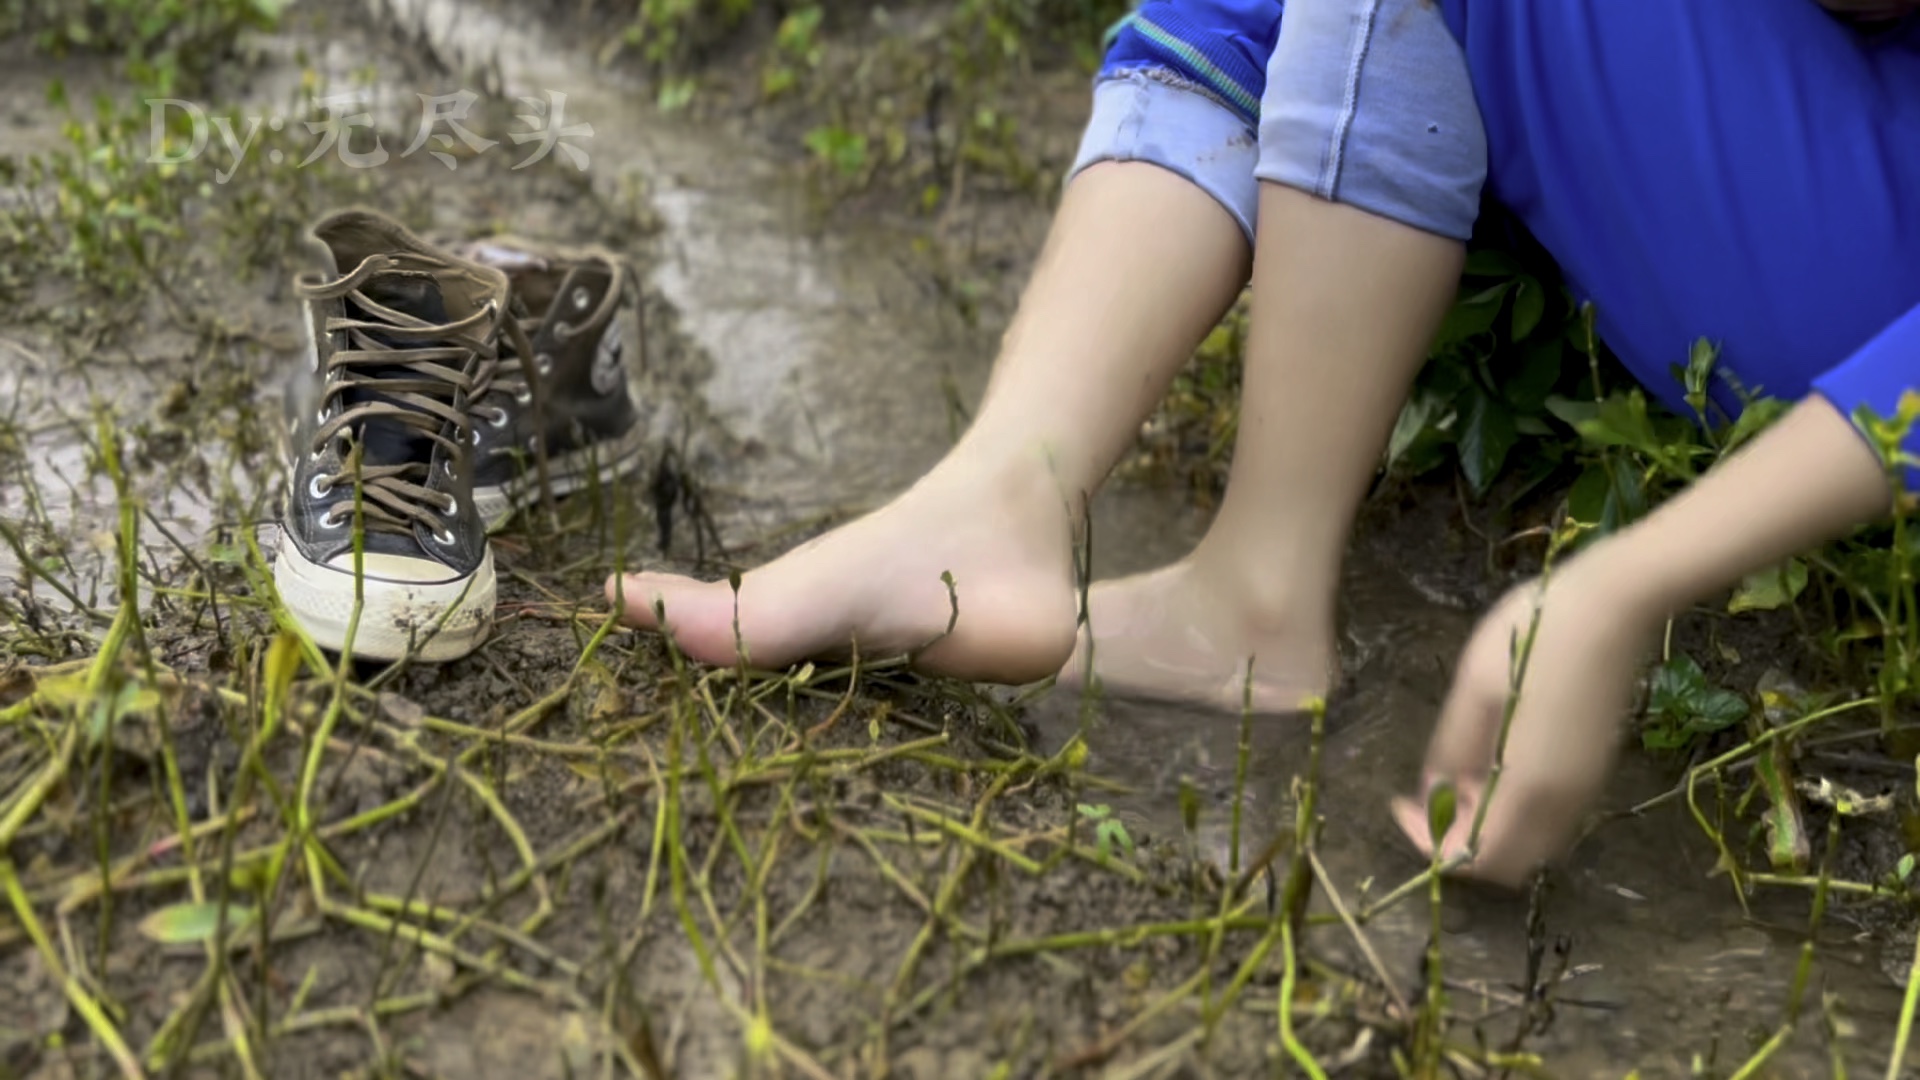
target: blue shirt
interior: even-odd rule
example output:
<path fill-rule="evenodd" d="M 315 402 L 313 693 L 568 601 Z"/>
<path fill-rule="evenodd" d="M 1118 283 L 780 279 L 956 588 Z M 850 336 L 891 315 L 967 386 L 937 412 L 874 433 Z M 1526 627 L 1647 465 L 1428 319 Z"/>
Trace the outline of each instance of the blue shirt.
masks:
<path fill-rule="evenodd" d="M 1145 0 L 1119 25 L 1103 63 L 1102 74 L 1139 67 L 1167 67 L 1211 93 L 1252 128 L 1257 127 L 1260 101 L 1265 89 L 1267 67 L 1278 38 L 1282 12 L 1281 0 Z"/>
<path fill-rule="evenodd" d="M 1721 370 L 1749 392 L 1793 401 L 1818 392 L 1850 416 L 1861 405 L 1887 417 L 1920 381 L 1920 17 L 1875 34 L 1842 22 L 1810 0 L 1440 0 L 1442 12 L 1465 54 L 1489 141 L 1489 188 L 1555 257 L 1576 295 L 1593 301 L 1602 337 L 1652 394 L 1683 415 L 1691 414 L 1671 366 L 1686 363 L 1692 341 L 1704 336 L 1721 346 Z M 1253 127 L 1282 17 L 1281 0 L 1145 0 L 1116 33 L 1103 73 L 1138 66 L 1166 66 L 1211 92 Z M 1738 415 L 1741 393 L 1723 382 L 1711 392 L 1721 414 Z M 1920 431 L 1907 448 L 1920 455 Z M 1920 468 L 1908 483 L 1920 491 Z"/>
<path fill-rule="evenodd" d="M 1792 401 L 1816 391 L 1850 416 L 1859 405 L 1891 417 L 1904 393 L 1920 390 L 1920 19 L 1871 34 L 1842 22 L 1810 0 L 1441 0 L 1443 12 L 1465 52 L 1489 139 L 1489 188 L 1555 257 L 1576 295 L 1594 300 L 1600 334 L 1650 391 L 1684 414 L 1683 388 L 1670 371 L 1699 336 L 1719 342 L 1723 367 L 1750 390 Z M 1713 398 L 1730 416 L 1740 411 L 1739 395 L 1722 385 Z M 1920 454 L 1920 431 L 1906 448 Z M 1907 482 L 1920 491 L 1920 469 Z"/>

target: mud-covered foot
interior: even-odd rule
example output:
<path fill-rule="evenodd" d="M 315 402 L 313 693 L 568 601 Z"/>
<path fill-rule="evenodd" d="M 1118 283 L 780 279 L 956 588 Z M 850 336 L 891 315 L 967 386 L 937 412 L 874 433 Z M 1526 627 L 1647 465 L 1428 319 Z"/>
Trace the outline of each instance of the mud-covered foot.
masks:
<path fill-rule="evenodd" d="M 1252 660 L 1252 707 L 1258 713 L 1297 711 L 1308 697 L 1328 694 L 1338 674 L 1331 618 L 1305 617 L 1283 605 L 1254 603 L 1251 593 L 1192 558 L 1148 573 L 1093 585 L 1088 594 L 1088 622 L 1059 678 L 1060 686 L 1084 687 L 1090 647 L 1095 680 L 1103 693 L 1164 699 L 1237 712 L 1244 706 L 1249 656 Z"/>
<path fill-rule="evenodd" d="M 856 642 L 860 657 L 869 660 L 912 654 L 920 671 L 972 680 L 1016 685 L 1052 675 L 1072 650 L 1075 610 L 1072 586 L 1071 527 L 1065 503 L 1043 477 L 993 478 L 951 467 L 935 473 L 891 504 L 742 576 L 738 599 L 738 639 L 751 666 L 775 670 L 806 659 L 848 656 Z M 718 666 L 737 663 L 734 592 L 726 581 L 706 583 L 675 575 L 645 573 L 608 580 L 610 602 L 618 585 L 628 625 L 667 631 L 686 656 Z M 664 605 L 665 627 L 658 626 L 653 607 L 656 599 Z M 942 573 L 954 580 L 951 595 Z"/>

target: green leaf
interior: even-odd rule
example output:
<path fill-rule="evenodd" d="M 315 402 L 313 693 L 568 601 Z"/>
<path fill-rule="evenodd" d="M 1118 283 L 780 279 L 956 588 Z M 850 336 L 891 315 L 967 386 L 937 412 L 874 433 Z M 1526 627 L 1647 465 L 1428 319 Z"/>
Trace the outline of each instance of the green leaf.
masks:
<path fill-rule="evenodd" d="M 1720 730 L 1742 720 L 1748 713 L 1748 703 L 1739 695 L 1710 684 L 1698 664 L 1690 657 L 1683 654 L 1673 658 L 1655 670 L 1649 703 L 1651 711 L 1696 734 L 1705 734 Z"/>
<path fill-rule="evenodd" d="M 1783 564 L 1749 575 L 1741 584 L 1728 603 L 1728 611 L 1735 614 L 1747 611 L 1776 609 L 1789 605 L 1797 599 L 1808 583 L 1808 569 L 1806 564 L 1798 558 L 1791 558 Z"/>
<path fill-rule="evenodd" d="M 1689 719 L 1689 728 L 1699 733 L 1709 733 L 1723 729 L 1737 723 L 1748 714 L 1748 705 L 1740 695 L 1724 689 L 1711 688 L 1697 700 L 1695 714 Z"/>
<path fill-rule="evenodd" d="M 804 143 L 815 156 L 830 163 L 843 174 L 851 175 L 859 172 L 867 164 L 868 140 L 866 134 L 853 132 L 836 125 L 824 125 L 810 130 L 804 137 Z"/>
<path fill-rule="evenodd" d="M 1401 410 L 1389 439 L 1384 466 L 1391 469 L 1405 460 L 1415 473 L 1423 471 L 1432 463 L 1417 461 L 1416 449 L 1442 441 L 1440 427 L 1450 411 L 1447 397 L 1426 387 L 1418 387 Z"/>
<path fill-rule="evenodd" d="M 1459 460 L 1470 486 L 1476 495 L 1484 495 L 1497 477 L 1508 454 L 1518 439 L 1512 415 L 1503 404 L 1482 392 L 1471 392 L 1458 445 Z"/>
<path fill-rule="evenodd" d="M 1605 462 L 1597 462 L 1586 467 L 1571 487 L 1567 500 L 1569 516 L 1581 523 L 1598 526 L 1602 524 L 1605 517 L 1610 491 L 1610 480 Z"/>
<path fill-rule="evenodd" d="M 1594 527 L 1594 535 L 1606 535 L 1638 519 L 1646 510 L 1646 494 L 1638 475 L 1627 461 L 1618 456 L 1610 456 L 1590 464 L 1574 484 L 1568 496 L 1568 512 L 1575 520 Z"/>
<path fill-rule="evenodd" d="M 1576 424 L 1576 428 L 1588 443 L 1595 446 L 1619 446 L 1635 450 L 1655 459 L 1661 458 L 1664 446 L 1650 418 L 1645 395 L 1637 388 L 1625 394 L 1614 393 L 1600 402 L 1597 414 L 1592 419 Z"/>
<path fill-rule="evenodd" d="M 1705 395 L 1712 370 L 1718 360 L 1719 349 L 1706 338 L 1698 338 L 1691 346 L 1688 363 L 1683 376 L 1683 383 L 1689 395 Z"/>
<path fill-rule="evenodd" d="M 1728 430 L 1723 442 L 1723 453 L 1730 452 L 1764 430 L 1788 410 L 1788 404 L 1772 397 L 1763 397 L 1747 404 Z"/>
<path fill-rule="evenodd" d="M 1754 757 L 1755 774 L 1770 804 L 1763 816 L 1767 837 L 1767 850 L 1770 863 L 1777 872 L 1798 874 L 1805 870 L 1811 851 L 1798 795 L 1794 788 L 1787 758 L 1788 750 L 1782 742 L 1776 742 Z"/>
<path fill-rule="evenodd" d="M 1451 783 L 1443 782 L 1434 787 L 1428 797 L 1427 813 L 1430 835 L 1434 849 L 1438 852 L 1444 838 L 1451 829 L 1457 815 L 1457 792 Z"/>
<path fill-rule="evenodd" d="M 1680 726 L 1667 722 L 1654 722 L 1642 729 L 1641 740 L 1644 748 L 1651 751 L 1668 751 L 1681 749 L 1690 741 L 1691 735 Z"/>
<path fill-rule="evenodd" d="M 143 694 L 140 685 L 130 680 L 121 685 L 116 693 L 109 697 L 104 695 L 94 699 L 88 733 L 90 744 L 97 744 L 107 736 L 109 730 L 116 721 L 133 713 L 144 700 L 153 700 L 155 695 Z"/>
<path fill-rule="evenodd" d="M 687 106 L 694 98 L 698 84 L 688 77 L 663 83 L 658 94 L 657 107 L 663 112 L 674 112 Z"/>
<path fill-rule="evenodd" d="M 1501 383 L 1501 394 L 1519 415 L 1527 418 L 1545 408 L 1549 394 L 1561 375 L 1564 351 L 1560 342 L 1556 338 L 1532 343 L 1525 348 L 1517 371 Z"/>
<path fill-rule="evenodd" d="M 1556 395 L 1551 395 L 1544 400 L 1544 406 L 1548 412 L 1569 426 L 1577 429 L 1581 423 L 1592 420 L 1599 415 L 1599 404 L 1588 400 L 1572 399 Z"/>
<path fill-rule="evenodd" d="M 168 906 L 152 912 L 138 924 L 139 931 L 149 939 L 162 944 L 187 944 L 211 940 L 217 927 L 219 915 L 219 904 L 211 902 L 198 903 L 188 902 Z M 228 930 L 242 929 L 253 919 L 253 909 L 229 904 L 226 914 Z"/>
<path fill-rule="evenodd" d="M 1489 332 L 1502 307 L 1505 295 L 1514 286 L 1509 282 L 1460 299 L 1450 308 L 1436 337 L 1436 349 L 1451 346 Z"/>
<path fill-rule="evenodd" d="M 1546 302 L 1545 291 L 1538 281 L 1531 278 L 1522 278 L 1517 286 L 1511 318 L 1511 337 L 1514 342 L 1523 341 L 1537 328 L 1544 314 Z"/>

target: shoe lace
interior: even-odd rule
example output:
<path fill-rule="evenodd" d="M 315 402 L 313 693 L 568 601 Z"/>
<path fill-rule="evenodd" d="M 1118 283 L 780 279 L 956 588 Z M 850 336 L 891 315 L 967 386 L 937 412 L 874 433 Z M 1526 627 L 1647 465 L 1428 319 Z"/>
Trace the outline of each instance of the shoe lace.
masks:
<path fill-rule="evenodd" d="M 497 363 L 473 392 L 473 400 L 478 402 L 490 395 L 510 395 L 518 405 L 531 405 L 538 413 L 544 405 L 542 380 L 550 373 L 542 369 L 542 363 L 546 358 L 534 352 L 530 343 L 552 313 L 546 310 L 537 315 L 528 313 L 523 306 L 509 320 L 512 332 L 498 356 Z M 614 276 L 612 290 L 624 296 L 630 292 L 631 282 L 627 270 L 617 263 L 610 266 Z M 553 327 L 555 335 L 563 340 L 584 329 L 585 325 L 557 321 Z M 505 409 L 498 405 L 484 406 L 496 421 L 505 415 Z"/>
<path fill-rule="evenodd" d="M 495 360 L 475 382 L 471 395 L 475 413 L 484 411 L 499 423 L 508 415 L 502 404 L 478 404 L 493 396 L 510 396 L 519 404 L 529 404 L 539 400 L 538 376 L 532 358 L 531 339 L 539 330 L 542 319 L 517 313 L 504 320 L 505 328 L 510 331 L 506 348 L 500 350 Z"/>
<path fill-rule="evenodd" d="M 309 450 L 318 455 L 331 440 L 374 419 L 398 424 L 439 446 L 449 460 L 459 453 L 472 428 L 468 405 L 486 393 L 500 364 L 492 331 L 503 328 L 525 340 L 517 325 L 490 302 L 467 318 L 439 324 L 385 307 L 360 291 L 372 277 L 412 268 L 432 269 L 433 261 L 407 252 L 370 258 L 347 275 L 329 282 L 297 284 L 296 293 L 308 300 L 349 299 L 366 317 L 331 316 L 324 327 L 328 334 L 345 333 L 348 344 L 327 359 L 321 413 L 325 419 L 313 430 Z M 439 532 L 442 518 L 458 506 L 452 495 L 430 490 L 431 459 L 367 465 L 356 445 L 344 471 L 315 478 L 319 491 L 344 483 L 358 483 L 361 513 L 367 530 L 407 534 L 417 523 Z M 336 403 L 355 389 L 379 394 L 333 413 Z M 481 359 L 471 374 L 466 370 L 476 355 Z"/>

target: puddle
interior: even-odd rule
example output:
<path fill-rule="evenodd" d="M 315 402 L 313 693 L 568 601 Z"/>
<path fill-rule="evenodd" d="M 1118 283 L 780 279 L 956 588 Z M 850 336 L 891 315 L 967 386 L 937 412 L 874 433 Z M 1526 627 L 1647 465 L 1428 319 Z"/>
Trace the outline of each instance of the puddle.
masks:
<path fill-rule="evenodd" d="M 859 223 L 836 225 L 830 236 L 810 227 L 807 195 L 759 152 L 721 129 L 692 130 L 648 111 L 649 91 L 619 73 L 594 67 L 548 37 L 536 23 L 461 0 L 369 0 L 371 9 L 416 30 L 459 66 L 498 67 L 509 95 L 565 94 L 567 115 L 593 125 L 588 176 L 595 189 L 611 199 L 640 186 L 661 223 L 650 281 L 676 313 L 681 331 L 715 363 L 699 390 L 710 413 L 737 442 L 763 449 L 738 482 L 753 501 L 770 503 L 789 521 L 879 500 L 916 480 L 949 446 L 948 403 L 942 380 L 952 377 L 966 394 L 984 382 L 992 343 L 956 325 L 904 271 L 913 236 Z"/>

